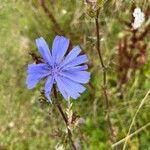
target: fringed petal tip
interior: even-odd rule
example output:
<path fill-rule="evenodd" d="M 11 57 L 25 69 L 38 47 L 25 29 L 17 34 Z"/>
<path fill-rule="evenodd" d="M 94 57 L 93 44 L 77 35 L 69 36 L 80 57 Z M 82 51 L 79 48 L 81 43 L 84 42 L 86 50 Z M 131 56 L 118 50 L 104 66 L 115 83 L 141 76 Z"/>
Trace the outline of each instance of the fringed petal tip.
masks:
<path fill-rule="evenodd" d="M 69 46 L 69 41 L 70 43 L 69 39 L 66 38 L 62 36 L 56 36 L 53 42 L 52 48 L 52 52 L 53 64 L 55 62 L 56 63 L 60 63 L 62 60 L 67 51 Z"/>

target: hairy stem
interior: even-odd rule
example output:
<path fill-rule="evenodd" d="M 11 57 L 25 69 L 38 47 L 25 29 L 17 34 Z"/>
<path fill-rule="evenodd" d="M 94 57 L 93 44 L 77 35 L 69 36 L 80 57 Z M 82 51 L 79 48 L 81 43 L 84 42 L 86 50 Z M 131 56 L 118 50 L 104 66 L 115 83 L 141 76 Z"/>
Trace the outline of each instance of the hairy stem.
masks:
<path fill-rule="evenodd" d="M 59 112 L 61 115 L 66 125 L 68 132 L 68 137 L 72 146 L 72 148 L 73 150 L 77 150 L 75 145 L 74 144 L 73 140 L 72 139 L 72 132 L 71 131 L 68 127 L 68 120 L 64 112 L 63 111 L 63 110 L 58 100 L 57 99 L 57 93 L 55 85 L 53 87 L 55 99 L 55 104 L 57 107 L 59 111 Z"/>
<path fill-rule="evenodd" d="M 107 120 L 110 130 L 112 137 L 113 135 L 113 129 L 112 124 L 110 118 L 109 111 L 110 113 L 110 107 L 108 98 L 107 89 L 107 80 L 106 76 L 107 76 L 106 72 L 106 68 L 102 57 L 100 46 L 100 36 L 99 31 L 100 33 L 99 28 L 100 30 L 99 23 L 99 18 L 98 20 L 99 16 L 99 10 L 97 10 L 95 21 L 96 27 L 97 44 L 97 50 L 99 57 L 100 61 L 103 71 L 103 88 L 105 100 L 107 112 Z"/>

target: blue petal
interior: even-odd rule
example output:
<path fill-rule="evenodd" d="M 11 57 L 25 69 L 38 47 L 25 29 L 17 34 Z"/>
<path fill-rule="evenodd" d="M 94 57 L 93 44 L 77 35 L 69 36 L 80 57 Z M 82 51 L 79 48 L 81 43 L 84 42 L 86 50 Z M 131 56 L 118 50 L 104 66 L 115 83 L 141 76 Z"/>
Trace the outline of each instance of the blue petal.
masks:
<path fill-rule="evenodd" d="M 45 84 L 45 95 L 48 99 L 50 103 L 51 102 L 50 93 L 54 82 L 54 78 L 51 76 L 49 76 Z"/>
<path fill-rule="evenodd" d="M 78 72 L 70 71 L 64 71 L 66 72 L 61 72 L 60 75 L 61 75 L 76 82 L 83 83 L 88 83 L 90 79 L 90 73 L 86 71 L 76 71 Z"/>
<path fill-rule="evenodd" d="M 28 71 L 27 69 L 28 74 L 38 74 L 36 73 L 44 74 L 48 72 L 49 70 L 47 64 L 42 63 L 44 64 L 29 64 L 28 67 Z"/>
<path fill-rule="evenodd" d="M 73 60 L 78 56 L 81 51 L 80 47 L 78 46 L 77 46 L 73 48 L 66 57 L 61 66 L 62 67 Z"/>
<path fill-rule="evenodd" d="M 28 66 L 28 75 L 26 81 L 26 82 L 28 89 L 30 89 L 34 88 L 39 81 L 43 78 L 45 78 L 48 74 L 48 70 L 44 68 L 47 66 L 44 64 L 31 64 L 29 65 Z"/>
<path fill-rule="evenodd" d="M 36 39 L 36 44 L 41 55 L 44 59 L 44 60 L 50 64 L 51 64 L 51 54 L 48 46 L 46 42 L 43 37 L 39 37 L 41 38 Z"/>
<path fill-rule="evenodd" d="M 80 65 L 82 66 L 78 66 L 67 68 L 61 70 L 65 71 L 83 71 L 88 69 L 88 66 L 86 65 Z"/>
<path fill-rule="evenodd" d="M 85 55 L 81 55 L 77 57 L 74 59 L 74 60 L 67 64 L 63 66 L 63 70 L 64 69 L 76 66 L 87 62 L 88 60 L 87 56 Z"/>
<path fill-rule="evenodd" d="M 26 82 L 28 90 L 29 89 L 33 89 L 36 85 L 42 78 L 47 77 L 41 74 L 29 74 L 27 77 Z"/>
<path fill-rule="evenodd" d="M 83 93 L 86 89 L 86 88 L 77 82 L 75 82 L 67 78 L 63 77 L 63 81 L 75 90 L 79 93 Z"/>
<path fill-rule="evenodd" d="M 56 36 L 53 43 L 52 50 L 53 64 L 55 62 L 56 63 L 60 63 L 62 60 L 69 46 L 69 40 L 66 38 L 62 36 Z"/>
<path fill-rule="evenodd" d="M 70 96 L 74 99 L 77 99 L 80 95 L 76 90 L 64 81 L 63 77 L 59 77 L 59 84 L 61 84 L 61 85 L 69 96 Z"/>
<path fill-rule="evenodd" d="M 60 83 L 62 83 L 59 78 L 59 77 L 56 76 L 55 78 L 57 85 L 58 89 L 64 98 L 64 99 L 68 100 L 68 96 L 69 97 L 65 90 L 64 89 L 63 85 Z"/>

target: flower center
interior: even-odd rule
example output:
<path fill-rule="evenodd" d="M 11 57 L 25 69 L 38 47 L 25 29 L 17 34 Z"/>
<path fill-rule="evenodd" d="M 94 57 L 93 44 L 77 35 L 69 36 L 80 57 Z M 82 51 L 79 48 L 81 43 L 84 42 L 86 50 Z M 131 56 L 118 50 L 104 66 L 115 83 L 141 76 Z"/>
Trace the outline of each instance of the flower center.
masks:
<path fill-rule="evenodd" d="M 59 74 L 60 70 L 59 66 L 55 64 L 54 66 L 49 66 L 50 74 L 50 75 L 55 76 L 57 76 Z"/>

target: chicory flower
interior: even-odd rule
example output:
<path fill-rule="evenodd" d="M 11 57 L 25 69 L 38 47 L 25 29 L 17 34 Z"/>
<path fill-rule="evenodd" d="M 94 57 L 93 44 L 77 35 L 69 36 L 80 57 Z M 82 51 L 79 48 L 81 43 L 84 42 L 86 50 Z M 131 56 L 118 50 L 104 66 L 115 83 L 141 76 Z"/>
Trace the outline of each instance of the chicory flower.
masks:
<path fill-rule="evenodd" d="M 45 40 L 41 37 L 37 39 L 36 40 L 36 44 L 39 52 L 44 60 L 43 63 L 35 64 L 29 64 L 28 66 L 27 75 L 28 73 L 26 82 L 28 89 L 31 89 L 35 87 L 39 81 L 45 78 L 47 79 L 45 83 L 45 87 L 44 88 L 45 92 L 45 96 L 47 97 L 50 102 L 51 100 L 50 94 L 54 83 L 55 84 L 56 84 L 58 89 L 64 98 L 64 99 L 68 100 L 69 97 L 73 97 L 71 98 L 76 99 L 85 91 L 86 88 L 81 84 L 88 83 L 90 78 L 90 73 L 86 71 L 89 67 L 85 64 L 88 60 L 88 59 L 86 55 L 78 55 L 81 51 L 80 47 L 76 46 L 66 55 L 69 45 L 69 39 L 66 38 L 62 36 L 56 36 L 53 42 L 52 48 L 51 52 Z"/>

